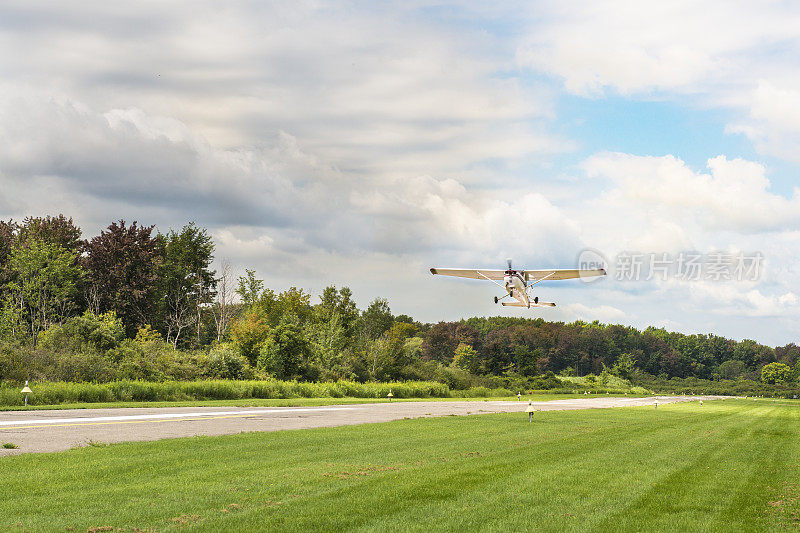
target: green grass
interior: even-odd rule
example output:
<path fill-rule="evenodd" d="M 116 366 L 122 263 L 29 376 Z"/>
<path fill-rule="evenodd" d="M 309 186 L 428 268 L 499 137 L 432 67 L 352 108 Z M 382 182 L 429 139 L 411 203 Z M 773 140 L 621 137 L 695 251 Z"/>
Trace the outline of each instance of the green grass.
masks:
<path fill-rule="evenodd" d="M 234 400 L 255 398 L 263 399 L 312 398 L 331 397 L 386 398 L 390 390 L 396 398 L 468 396 L 472 397 L 509 396 L 512 391 L 479 387 L 463 391 L 452 392 L 447 385 L 436 382 L 397 382 L 361 383 L 345 381 L 312 383 L 269 379 L 265 380 L 215 380 L 154 382 L 126 380 L 104 383 L 68 382 L 37 382 L 30 385 L 34 392 L 29 395 L 28 405 L 54 405 L 68 403 L 98 403 L 142 401 Z M 24 398 L 17 385 L 0 384 L 0 406 L 19 406 L 24 404 Z"/>
<path fill-rule="evenodd" d="M 166 382 L 122 381 L 103 383 L 41 382 L 30 385 L 34 392 L 29 395 L 28 407 L 24 407 L 24 396 L 19 391 L 22 385 L 0 384 L 0 410 L 89 408 L 215 405 L 250 405 L 254 406 L 279 405 L 322 405 L 334 403 L 351 403 L 357 399 L 370 402 L 388 401 L 387 395 L 391 390 L 394 400 L 411 399 L 512 398 L 515 391 L 499 388 L 474 387 L 466 390 L 452 390 L 445 384 L 434 382 L 420 382 L 362 383 L 342 381 L 313 383 L 292 381 L 266 380 L 235 381 L 231 380 L 203 380 L 199 381 L 170 381 Z M 537 398 L 565 398 L 581 396 L 577 391 L 532 391 Z M 632 391 L 609 391 L 617 395 Z"/>
<path fill-rule="evenodd" d="M 347 403 L 349 398 L 372 402 L 387 400 L 387 395 L 391 390 L 394 400 L 409 399 L 513 398 L 516 391 L 500 388 L 475 387 L 464 390 L 452 390 L 446 384 L 435 382 L 421 382 L 361 383 L 344 381 L 311 383 L 271 380 L 217 380 L 150 382 L 144 381 L 120 381 L 105 383 L 63 382 L 38 382 L 30 385 L 34 392 L 29 395 L 28 407 L 24 406 L 24 395 L 20 393 L 21 384 L 0 383 L 0 410 L 43 409 L 217 405 L 321 405 L 333 403 Z M 583 391 L 576 389 L 559 389 L 547 391 L 526 391 L 541 399 L 568 398 L 581 396 Z M 628 387 L 611 389 L 594 389 L 591 394 L 620 395 L 626 394 L 649 395 L 645 389 Z M 296 401 L 307 399 L 311 402 Z"/>
<path fill-rule="evenodd" d="M 347 427 L 169 440 L 83 448 L 56 454 L 7 456 L 0 459 L 0 529 L 37 531 L 82 530 L 107 526 L 159 530 L 190 528 L 203 531 L 555 531 L 780 531 L 800 528 L 800 430 L 800 405 L 796 402 L 729 401 L 675 404 L 652 407 L 535 413 L 532 424 L 523 413 L 411 420 Z"/>
<path fill-rule="evenodd" d="M 0 406 L 0 411 L 51 410 L 76 409 L 129 408 L 175 407 L 210 406 L 263 407 L 289 407 L 335 405 L 361 403 L 386 403 L 390 401 L 386 398 L 354 398 L 350 397 L 338 398 L 304 398 L 262 399 L 254 398 L 234 400 L 187 400 L 183 401 L 121 402 L 67 403 L 50 405 L 20 406 Z M 439 397 L 393 399 L 394 402 L 403 401 L 517 401 L 517 396 L 502 396 L 500 397 L 485 397 L 473 398 L 457 397 L 437 398 Z M 537 401 L 544 401 L 575 398 L 585 398 L 584 394 L 565 394 L 537 393 L 524 395 L 522 401 L 532 400 Z"/>

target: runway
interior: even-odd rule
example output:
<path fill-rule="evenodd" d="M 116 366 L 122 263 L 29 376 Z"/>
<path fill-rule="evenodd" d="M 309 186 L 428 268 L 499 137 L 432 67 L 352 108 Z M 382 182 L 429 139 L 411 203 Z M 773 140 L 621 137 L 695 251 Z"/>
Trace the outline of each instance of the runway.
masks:
<path fill-rule="evenodd" d="M 223 435 L 251 431 L 273 431 L 374 423 L 410 418 L 514 412 L 524 412 L 529 404 L 525 401 L 471 400 L 467 401 L 421 401 L 310 407 L 271 407 L 267 408 L 225 407 L 137 408 L 12 411 L 0 412 L 0 443 L 11 442 L 19 447 L 15 449 L 0 449 L 0 457 L 13 454 L 61 451 L 94 443 L 113 443 L 131 441 L 143 441 L 204 435 Z M 660 396 L 644 398 L 612 397 L 597 397 L 533 402 L 534 409 L 544 411 L 641 406 L 703 399 L 708 400 L 720 398 L 709 396 Z"/>

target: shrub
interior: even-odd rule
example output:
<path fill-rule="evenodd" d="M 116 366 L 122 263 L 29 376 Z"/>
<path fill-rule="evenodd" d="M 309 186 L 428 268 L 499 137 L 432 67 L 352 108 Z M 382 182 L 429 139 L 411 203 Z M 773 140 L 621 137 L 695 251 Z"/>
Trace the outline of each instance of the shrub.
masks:
<path fill-rule="evenodd" d="M 241 355 L 234 345 L 228 343 L 218 345 L 211 350 L 207 362 L 207 370 L 209 377 L 225 379 L 245 379 L 253 377 L 253 373 L 248 363 L 248 359 Z"/>
<path fill-rule="evenodd" d="M 76 382 L 107 382 L 118 378 L 118 372 L 112 362 L 105 357 L 93 351 L 70 354 L 66 354 L 54 358 L 55 368 L 54 375 L 60 380 Z"/>
<path fill-rule="evenodd" d="M 261 347 L 269 336 L 270 332 L 270 328 L 267 319 L 259 313 L 256 309 L 252 309 L 233 324 L 230 330 L 230 337 L 234 346 L 240 355 L 244 356 L 252 366 L 256 365 Z"/>
<path fill-rule="evenodd" d="M 201 352 L 193 352 L 189 353 L 174 349 L 172 345 L 164 341 L 157 332 L 153 331 L 148 325 L 139 330 L 134 339 L 126 339 L 116 348 L 109 352 L 109 357 L 117 362 L 119 377 L 123 379 L 157 381 L 196 379 L 202 376 L 200 371 L 207 367 L 207 356 Z"/>
<path fill-rule="evenodd" d="M 30 360 L 24 355 L 23 350 L 9 345 L 0 346 L 0 380 L 20 382 L 30 378 Z"/>
<path fill-rule="evenodd" d="M 39 335 L 39 347 L 56 352 L 76 353 L 90 350 L 102 353 L 118 346 L 125 336 L 124 326 L 112 311 L 99 315 L 87 311 L 81 316 L 68 318 L 62 325 L 53 325 Z"/>
<path fill-rule="evenodd" d="M 771 383 L 771 384 L 788 382 L 792 377 L 792 368 L 785 364 L 776 362 L 772 362 L 764 366 L 761 371 L 761 380 L 766 383 Z"/>

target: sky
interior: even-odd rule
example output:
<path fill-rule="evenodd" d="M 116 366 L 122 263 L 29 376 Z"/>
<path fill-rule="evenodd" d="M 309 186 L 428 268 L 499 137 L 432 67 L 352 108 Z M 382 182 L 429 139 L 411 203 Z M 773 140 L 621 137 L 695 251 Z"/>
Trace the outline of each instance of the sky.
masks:
<path fill-rule="evenodd" d="M 7 0 L 0 5 L 0 219 L 63 214 L 73 217 L 89 238 L 117 219 L 155 225 L 162 233 L 194 221 L 214 236 L 217 260 L 228 260 L 238 273 L 251 268 L 275 291 L 298 285 L 317 297 L 326 285 L 349 286 L 362 309 L 375 297 L 387 297 L 393 312 L 430 322 L 496 315 L 604 322 L 752 339 L 775 346 L 799 341 L 800 231 L 800 7 L 790 2 L 685 1 L 487 2 L 205 1 L 132 3 Z M 500 289 L 484 282 L 430 276 L 429 267 L 503 268 L 508 257 L 520 268 L 574 268 L 587 253 L 607 264 L 609 276 L 597 281 L 541 282 L 535 294 L 559 306 L 539 309 L 500 308 L 491 300 Z M 699 257 L 700 276 L 680 276 L 679 258 Z M 756 276 L 736 276 L 733 262 L 758 258 Z M 670 266 L 666 274 L 647 275 L 652 257 Z M 630 279 L 627 261 L 643 261 L 643 275 Z"/>

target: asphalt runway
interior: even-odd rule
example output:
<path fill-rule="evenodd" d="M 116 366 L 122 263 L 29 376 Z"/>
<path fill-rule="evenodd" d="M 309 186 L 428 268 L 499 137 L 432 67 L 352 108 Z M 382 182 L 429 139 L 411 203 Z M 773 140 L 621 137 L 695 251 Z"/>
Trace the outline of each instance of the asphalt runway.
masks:
<path fill-rule="evenodd" d="M 509 401 L 473 400 L 469 401 L 433 401 L 338 405 L 313 407 L 214 407 L 136 408 L 10 411 L 0 412 L 0 443 L 9 442 L 18 445 L 17 449 L 0 449 L 0 456 L 24 453 L 61 451 L 93 443 L 113 443 L 131 441 L 146 441 L 202 435 L 224 435 L 252 431 L 272 431 L 375 423 L 410 418 L 514 412 L 524 413 L 528 406 L 528 401 Z M 653 405 L 656 400 L 661 404 L 685 401 L 709 400 L 720 398 L 709 396 L 662 396 L 643 398 L 613 397 L 599 397 L 533 402 L 534 409 L 543 411 L 604 408 Z"/>

